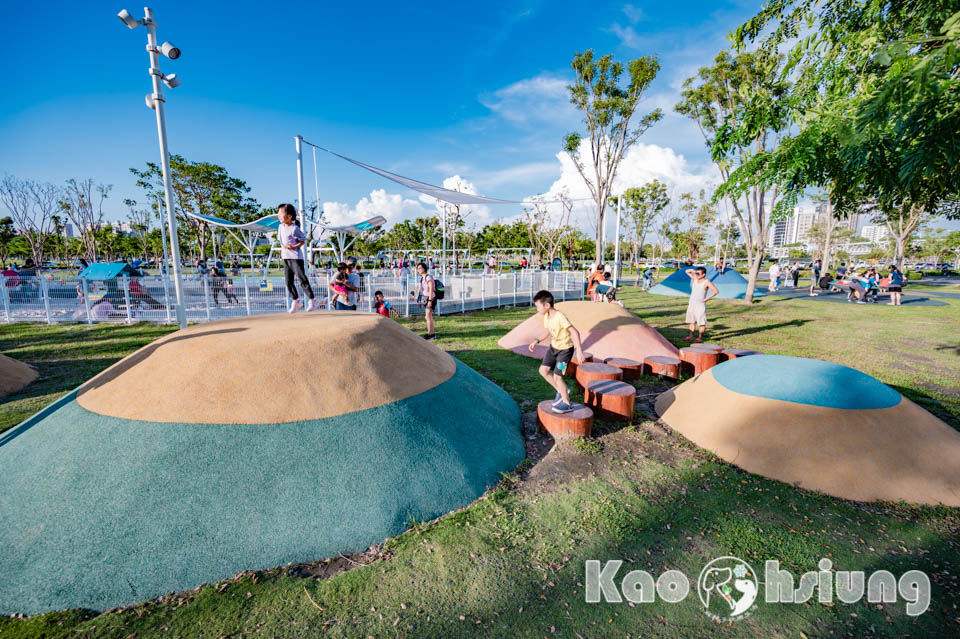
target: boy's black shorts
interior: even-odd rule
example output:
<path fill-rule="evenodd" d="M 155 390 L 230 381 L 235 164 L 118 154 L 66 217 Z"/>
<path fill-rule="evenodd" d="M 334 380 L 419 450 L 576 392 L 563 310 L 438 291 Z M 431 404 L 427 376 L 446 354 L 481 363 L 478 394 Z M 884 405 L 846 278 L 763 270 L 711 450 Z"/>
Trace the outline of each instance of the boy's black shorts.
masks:
<path fill-rule="evenodd" d="M 562 374 L 566 371 L 566 367 L 572 359 L 574 352 L 574 347 L 562 350 L 558 350 L 550 346 L 547 351 L 542 360 L 542 364 L 552 370 L 557 368 L 558 363 L 563 363 L 563 366 L 557 370 Z"/>

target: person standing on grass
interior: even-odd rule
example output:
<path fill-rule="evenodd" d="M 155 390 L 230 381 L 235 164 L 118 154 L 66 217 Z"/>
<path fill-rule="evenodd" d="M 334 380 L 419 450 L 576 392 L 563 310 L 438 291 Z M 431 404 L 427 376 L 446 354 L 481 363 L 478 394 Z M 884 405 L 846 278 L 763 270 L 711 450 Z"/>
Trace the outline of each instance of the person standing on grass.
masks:
<path fill-rule="evenodd" d="M 902 288 L 904 284 L 904 277 L 902 272 L 894 265 L 889 265 L 889 279 L 888 292 L 889 290 L 891 300 L 888 305 L 900 306 L 902 298 Z"/>
<path fill-rule="evenodd" d="M 430 274 L 427 265 L 422 262 L 416 266 L 420 279 L 417 294 L 417 300 L 418 304 L 424 307 L 426 323 L 427 323 L 427 332 L 425 339 L 430 340 L 435 339 L 434 313 L 437 307 L 436 287 L 434 279 Z"/>
<path fill-rule="evenodd" d="M 692 269 L 688 269 L 684 272 L 691 278 L 691 292 L 686 313 L 685 320 L 689 328 L 689 336 L 683 337 L 684 341 L 691 341 L 702 343 L 707 322 L 706 313 L 706 302 L 716 296 L 719 292 L 716 286 L 706 278 L 706 270 L 703 266 Z M 699 336 L 695 337 L 696 328 L 699 328 Z"/>
<path fill-rule="evenodd" d="M 809 291 L 809 296 L 817 296 L 819 295 L 815 290 L 819 285 L 821 274 L 821 269 L 822 261 L 819 259 L 813 262 L 811 276 L 811 283 Z"/>
<path fill-rule="evenodd" d="M 564 314 L 555 308 L 553 295 L 548 290 L 542 290 L 534 295 L 534 303 L 538 314 L 543 316 L 544 334 L 528 346 L 532 353 L 538 344 L 549 337 L 551 342 L 539 368 L 539 373 L 557 392 L 551 407 L 554 413 L 566 413 L 572 411 L 568 388 L 563 377 L 570 361 L 575 355 L 578 364 L 584 361 L 581 338 L 578 331 Z"/>
<path fill-rule="evenodd" d="M 769 269 L 769 280 L 768 291 L 773 292 L 777 291 L 781 272 L 780 266 L 778 262 L 773 262 Z"/>
<path fill-rule="evenodd" d="M 285 281 L 287 290 L 292 300 L 288 313 L 294 313 L 304 307 L 293 279 L 298 279 L 309 300 L 307 311 L 312 311 L 316 309 L 314 294 L 304 270 L 304 264 L 303 253 L 301 249 L 305 242 L 306 236 L 295 222 L 296 216 L 296 209 L 289 203 L 279 205 L 277 217 L 281 223 L 277 232 L 277 238 L 281 248 L 281 258 L 284 264 Z"/>

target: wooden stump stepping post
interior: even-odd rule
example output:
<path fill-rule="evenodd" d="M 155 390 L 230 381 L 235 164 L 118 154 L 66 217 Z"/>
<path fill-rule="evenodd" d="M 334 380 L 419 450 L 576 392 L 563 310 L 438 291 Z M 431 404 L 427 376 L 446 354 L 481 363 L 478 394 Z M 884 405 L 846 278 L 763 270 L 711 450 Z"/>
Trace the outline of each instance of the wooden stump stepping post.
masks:
<path fill-rule="evenodd" d="M 720 352 L 712 349 L 696 347 L 685 347 L 680 349 L 680 356 L 684 363 L 686 368 L 696 375 L 700 374 L 720 363 Z"/>
<path fill-rule="evenodd" d="M 712 350 L 717 352 L 721 352 L 725 349 L 720 345 L 716 344 L 704 343 L 691 343 L 689 347 L 693 347 Z"/>
<path fill-rule="evenodd" d="M 576 381 L 578 386 L 582 389 L 591 381 L 598 379 L 617 380 L 622 380 L 623 372 L 617 367 L 598 362 L 587 362 L 578 367 L 576 373 Z"/>
<path fill-rule="evenodd" d="M 636 389 L 631 385 L 622 381 L 610 380 L 594 380 L 587 383 L 585 391 L 585 403 L 591 408 L 597 416 L 605 420 L 618 421 L 624 420 L 631 421 L 634 417 L 636 398 Z"/>
<path fill-rule="evenodd" d="M 585 405 L 574 405 L 572 412 L 562 413 L 553 413 L 552 408 L 552 400 L 544 400 L 538 404 L 538 427 L 547 432 L 557 440 L 573 436 L 589 437 L 592 431 L 593 411 Z"/>
<path fill-rule="evenodd" d="M 658 375 L 662 377 L 676 380 L 679 379 L 681 361 L 677 358 L 669 356 L 649 356 L 644 358 L 643 367 L 643 371 L 645 375 Z"/>
<path fill-rule="evenodd" d="M 623 379 L 639 379 L 642 374 L 643 363 L 627 358 L 612 357 L 604 360 L 605 364 L 619 368 L 623 371 Z"/>
<path fill-rule="evenodd" d="M 738 357 L 742 357 L 751 355 L 760 354 L 760 352 L 755 350 L 735 348 L 729 348 L 722 351 L 721 357 L 724 361 L 730 359 L 734 359 Z"/>
<path fill-rule="evenodd" d="M 576 374 L 578 366 L 577 362 L 575 357 L 573 357 L 568 365 L 566 376 L 576 379 Z M 587 352 L 584 352 L 584 363 L 593 361 L 593 357 L 591 353 Z"/>

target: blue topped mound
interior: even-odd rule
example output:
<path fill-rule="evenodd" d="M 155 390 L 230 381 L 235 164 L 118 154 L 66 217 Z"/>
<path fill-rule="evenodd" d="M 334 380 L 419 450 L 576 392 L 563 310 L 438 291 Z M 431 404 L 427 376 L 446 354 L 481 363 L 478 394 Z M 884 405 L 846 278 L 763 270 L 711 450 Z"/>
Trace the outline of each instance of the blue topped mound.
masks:
<path fill-rule="evenodd" d="M 820 360 L 786 356 L 763 354 L 729 360 L 711 369 L 713 378 L 728 390 L 745 395 L 829 408 L 861 410 L 890 408 L 900 403 L 901 397 L 900 393 L 865 373 L 839 364 Z"/>
<path fill-rule="evenodd" d="M 725 268 L 722 272 L 713 267 L 709 267 L 707 271 L 707 279 L 714 283 L 719 292 L 717 297 L 731 299 L 744 299 L 747 287 L 747 280 L 739 273 L 731 267 Z M 680 296 L 689 296 L 691 291 L 690 278 L 685 272 L 686 268 L 681 268 L 658 284 L 650 289 L 651 293 L 663 295 Z M 755 287 L 754 297 L 764 296 L 764 292 Z"/>

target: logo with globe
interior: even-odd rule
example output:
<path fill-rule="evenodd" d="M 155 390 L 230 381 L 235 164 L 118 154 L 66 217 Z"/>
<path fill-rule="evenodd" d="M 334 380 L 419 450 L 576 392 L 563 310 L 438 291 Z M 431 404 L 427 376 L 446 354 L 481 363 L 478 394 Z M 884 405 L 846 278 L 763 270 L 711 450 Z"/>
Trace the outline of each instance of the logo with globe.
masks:
<path fill-rule="evenodd" d="M 737 620 L 747 617 L 757 598 L 759 589 L 757 574 L 749 564 L 735 556 L 722 556 L 711 561 L 704 567 L 699 576 L 697 586 L 698 595 L 709 617 L 722 622 Z"/>

